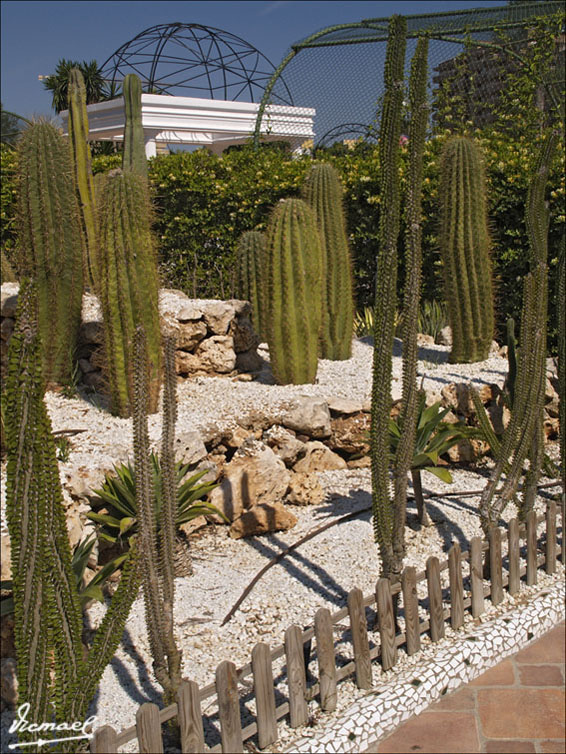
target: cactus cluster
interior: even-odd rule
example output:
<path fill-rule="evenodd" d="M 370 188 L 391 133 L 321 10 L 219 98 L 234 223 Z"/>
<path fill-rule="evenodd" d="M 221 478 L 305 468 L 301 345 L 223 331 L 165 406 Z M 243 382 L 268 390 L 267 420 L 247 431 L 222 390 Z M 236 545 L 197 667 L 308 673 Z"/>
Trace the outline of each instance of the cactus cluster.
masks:
<path fill-rule="evenodd" d="M 441 157 L 440 208 L 440 248 L 444 271 L 445 293 L 448 305 L 453 342 L 450 361 L 454 363 L 464 363 L 481 361 L 488 358 L 494 332 L 493 286 L 490 253 L 490 240 L 487 217 L 485 172 L 480 150 L 474 141 L 464 136 L 456 136 L 449 139 L 444 146 Z"/>
<path fill-rule="evenodd" d="M 321 322 L 322 304 L 322 249 L 315 216 L 309 206 L 301 199 L 291 198 L 282 201 L 272 210 L 267 233 L 268 261 L 267 265 L 269 300 L 267 315 L 268 342 L 273 373 L 278 384 L 293 384 L 314 383 L 318 362 L 318 342 Z"/>
<path fill-rule="evenodd" d="M 18 142 L 19 193 L 18 198 L 18 232 L 22 271 L 25 275 L 33 278 L 36 284 L 39 304 L 38 311 L 38 324 L 43 352 L 43 373 L 47 382 L 65 383 L 72 379 L 74 358 L 81 318 L 83 283 L 82 269 L 85 244 L 78 201 L 75 191 L 68 145 L 58 130 L 49 123 L 38 122 L 29 127 Z"/>
<path fill-rule="evenodd" d="M 352 341 L 354 311 L 352 285 L 352 272 L 343 202 L 343 191 L 339 175 L 336 169 L 328 164 L 318 164 L 312 168 L 302 190 L 302 197 L 313 210 L 317 219 L 321 239 L 323 276 L 322 299 L 322 321 L 320 337 L 320 356 L 325 359 L 342 360 L 350 358 Z"/>
<path fill-rule="evenodd" d="M 249 300 L 252 308 L 252 320 L 256 331 L 263 340 L 267 338 L 267 291 L 266 268 L 267 248 L 266 235 L 258 231 L 246 231 L 240 238 L 237 249 L 237 295 L 243 300 Z"/>

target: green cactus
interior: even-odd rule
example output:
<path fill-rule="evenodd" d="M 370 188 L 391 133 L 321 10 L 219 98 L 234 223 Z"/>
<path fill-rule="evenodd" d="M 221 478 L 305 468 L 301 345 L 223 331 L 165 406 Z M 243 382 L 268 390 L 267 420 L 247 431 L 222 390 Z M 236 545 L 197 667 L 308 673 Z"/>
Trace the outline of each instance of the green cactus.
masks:
<path fill-rule="evenodd" d="M 280 201 L 273 211 L 267 228 L 269 305 L 268 310 L 268 342 L 273 373 L 278 384 L 295 384 L 314 383 L 318 362 L 318 342 L 321 320 L 322 254 L 315 215 L 303 200 L 292 198 Z"/>
<path fill-rule="evenodd" d="M 558 272 L 558 293 L 557 297 L 558 311 L 558 379 L 560 434 L 560 461 L 562 485 L 562 523 L 564 528 L 566 499 L 566 233 L 563 232 L 560 244 Z"/>
<path fill-rule="evenodd" d="M 257 231 L 248 231 L 242 234 L 237 247 L 237 295 L 243 300 L 249 300 L 252 307 L 252 320 L 256 331 L 262 339 L 266 339 L 267 333 L 266 311 L 267 303 L 266 297 L 267 293 L 266 269 L 267 265 L 267 240 L 265 234 Z"/>
<path fill-rule="evenodd" d="M 91 167 L 91 155 L 88 140 L 89 129 L 86 105 L 86 90 L 84 80 L 81 72 L 77 67 L 70 70 L 68 94 L 68 128 L 71 162 L 79 198 L 86 240 L 84 265 L 85 281 L 94 293 L 96 289 L 96 283 L 98 279 L 96 266 L 97 252 L 95 224 L 95 213 L 94 182 Z"/>
<path fill-rule="evenodd" d="M 396 307 L 397 245 L 400 226 L 400 209 L 399 148 L 403 94 L 404 65 L 406 42 L 406 18 L 395 15 L 390 18 L 384 74 L 385 90 L 379 137 L 379 157 L 380 193 L 382 198 L 379 228 L 379 244 L 375 302 L 370 444 L 372 485 L 372 507 L 374 534 L 379 547 L 383 577 L 395 577 L 403 565 L 396 556 L 393 547 L 395 510 L 390 494 L 389 471 L 389 425 L 391 402 L 391 379 Z"/>
<path fill-rule="evenodd" d="M 11 282 L 17 282 L 17 277 L 3 249 L 0 252 L 0 284 Z"/>
<path fill-rule="evenodd" d="M 323 284 L 322 297 L 322 323 L 320 339 L 320 356 L 325 359 L 344 360 L 351 357 L 354 310 L 352 287 L 352 273 L 343 203 L 343 191 L 339 175 L 336 169 L 328 164 L 314 165 L 302 189 L 302 197 L 314 211 L 317 218 L 322 245 Z"/>
<path fill-rule="evenodd" d="M 132 409 L 132 397 L 130 375 L 134 331 L 138 324 L 143 325 L 147 339 L 148 359 L 149 409 L 151 413 L 156 412 L 161 378 L 161 340 L 158 301 L 159 285 L 155 246 L 151 231 L 152 212 L 144 179 L 133 173 L 106 175 L 97 184 L 97 232 L 100 254 L 100 276 L 99 287 L 104 326 L 105 369 L 108 377 L 113 412 L 121 416 L 129 416 Z"/>
<path fill-rule="evenodd" d="M 12 548 L 13 593 L 19 704 L 30 703 L 29 721 L 39 723 L 51 720 L 54 711 L 56 723 L 83 720 L 105 668 L 119 644 L 128 613 L 138 591 L 137 558 L 134 554 L 123 572 L 120 585 L 85 657 L 82 641 L 82 611 L 72 562 L 54 441 L 49 418 L 43 399 L 45 385 L 41 371 L 41 348 L 37 318 L 37 299 L 35 286 L 24 279 L 19 297 L 15 329 L 10 343 L 5 396 L 7 453 L 6 511 Z M 37 738 L 37 733 L 19 732 L 20 744 Z M 58 752 L 76 751 L 76 741 L 66 744 L 60 742 Z"/>
<path fill-rule="evenodd" d="M 51 124 L 39 122 L 31 126 L 25 131 L 18 144 L 19 195 L 17 208 L 19 244 L 21 249 L 23 274 L 34 278 L 37 285 L 39 303 L 38 322 L 43 351 L 43 371 L 46 381 L 64 383 L 72 381 L 73 361 L 81 319 L 83 280 L 82 266 L 85 246 L 79 206 L 74 187 L 68 145 L 59 131 Z"/>
<path fill-rule="evenodd" d="M 441 157 L 440 208 L 440 249 L 444 270 L 445 293 L 448 305 L 453 342 L 450 361 L 454 363 L 464 363 L 481 361 L 488 358 L 494 330 L 493 286 L 490 253 L 490 240 L 487 217 L 485 172 L 480 149 L 471 139 L 461 136 L 449 138 L 444 146 Z"/>
<path fill-rule="evenodd" d="M 123 94 L 125 106 L 124 146 L 122 168 L 124 173 L 133 172 L 147 179 L 148 173 L 142 122 L 142 110 L 141 99 L 142 91 L 140 79 L 134 74 L 126 74 L 123 83 Z"/>

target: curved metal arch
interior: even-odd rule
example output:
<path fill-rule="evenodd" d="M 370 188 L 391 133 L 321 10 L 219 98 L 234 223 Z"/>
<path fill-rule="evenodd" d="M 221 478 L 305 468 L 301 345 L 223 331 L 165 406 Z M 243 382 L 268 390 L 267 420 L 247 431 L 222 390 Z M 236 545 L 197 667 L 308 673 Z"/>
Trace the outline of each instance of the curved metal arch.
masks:
<path fill-rule="evenodd" d="M 372 127 L 367 124 L 357 123 L 343 123 L 330 129 L 323 135 L 313 149 L 321 148 L 326 146 L 325 141 L 330 138 L 344 136 L 348 134 L 358 134 L 363 137 L 365 141 L 371 140 L 377 142 L 377 135 L 372 132 Z"/>

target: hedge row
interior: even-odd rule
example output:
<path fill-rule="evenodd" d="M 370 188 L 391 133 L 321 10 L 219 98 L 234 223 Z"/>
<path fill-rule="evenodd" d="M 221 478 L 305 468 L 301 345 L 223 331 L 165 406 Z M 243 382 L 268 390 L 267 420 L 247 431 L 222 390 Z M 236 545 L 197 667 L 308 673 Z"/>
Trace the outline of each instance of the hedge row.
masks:
<path fill-rule="evenodd" d="M 339 146 L 295 159 L 283 149 L 268 145 L 256 152 L 249 146 L 230 149 L 221 158 L 202 150 L 157 157 L 150 162 L 150 177 L 157 211 L 156 232 L 159 242 L 161 272 L 164 284 L 183 290 L 193 297 L 226 299 L 234 295 L 234 255 L 238 237 L 248 229 L 264 229 L 272 206 L 281 198 L 297 194 L 313 159 L 331 161 L 340 172 L 344 184 L 346 209 L 353 256 L 357 307 L 372 305 L 380 204 L 377 147 L 362 143 L 353 150 Z M 528 244 L 524 220 L 524 209 L 531 161 L 535 146 L 527 139 L 510 141 L 495 131 L 476 133 L 485 153 L 488 182 L 488 200 L 493 242 L 493 256 L 497 295 L 497 323 L 500 334 L 509 315 L 519 319 L 522 291 L 521 281 L 528 268 Z M 442 299 L 437 217 L 438 157 L 446 135 L 440 135 L 427 142 L 423 210 L 423 297 Z M 565 227 L 564 150 L 552 170 L 549 185 L 551 294 L 555 290 L 558 241 Z M 10 256 L 14 254 L 15 232 L 13 223 L 15 188 L 15 154 L 3 147 L 1 202 L 2 224 L 2 245 Z M 119 166 L 121 157 L 117 155 L 93 158 L 93 170 L 100 172 Z M 550 332 L 554 341 L 556 324 L 556 307 L 550 307 Z M 399 286 L 403 284 L 404 266 L 401 237 Z M 404 175 L 407 150 L 404 146 L 402 168 Z"/>

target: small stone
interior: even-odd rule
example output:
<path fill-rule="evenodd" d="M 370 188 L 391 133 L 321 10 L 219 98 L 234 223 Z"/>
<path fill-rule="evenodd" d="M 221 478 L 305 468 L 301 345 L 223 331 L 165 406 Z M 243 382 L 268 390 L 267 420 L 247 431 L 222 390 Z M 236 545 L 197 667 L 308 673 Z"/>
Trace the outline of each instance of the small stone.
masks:
<path fill-rule="evenodd" d="M 324 471 L 348 468 L 346 462 L 342 457 L 335 453 L 319 441 L 312 441 L 305 444 L 304 449 L 304 455 L 300 460 L 295 463 L 293 468 L 295 472 L 300 472 L 307 473 L 315 471 Z"/>
<path fill-rule="evenodd" d="M 293 473 L 290 480 L 286 499 L 288 503 L 301 506 L 308 505 L 317 505 L 322 503 L 325 498 L 325 494 L 320 484 L 317 473 Z"/>
<path fill-rule="evenodd" d="M 331 415 L 340 415 L 347 416 L 359 413 L 363 410 L 361 402 L 336 397 L 328 399 L 328 405 Z"/>
<path fill-rule="evenodd" d="M 436 344 L 446 346 L 452 346 L 452 332 L 450 326 L 446 326 L 440 330 L 436 337 Z"/>
<path fill-rule="evenodd" d="M 236 355 L 233 349 L 233 337 L 222 335 L 214 335 L 201 341 L 196 353 L 202 368 L 208 372 L 221 374 L 230 372 L 234 370 L 236 363 Z"/>
<path fill-rule="evenodd" d="M 314 438 L 319 438 L 328 437 L 331 431 L 330 420 L 330 414 L 327 402 L 322 399 L 309 396 L 302 396 L 291 402 L 287 411 L 283 416 L 282 420 L 282 424 L 286 427 Z"/>
<path fill-rule="evenodd" d="M 291 528 L 296 524 L 298 519 L 280 503 L 265 503 L 256 506 L 252 509 L 242 514 L 231 526 L 229 532 L 230 537 L 237 539 L 244 537 L 261 534 L 273 531 L 287 530 Z"/>
<path fill-rule="evenodd" d="M 15 707 L 18 696 L 18 684 L 16 666 L 16 662 L 14 658 L 10 657 L 3 657 L 0 661 L 0 679 L 1 699 L 4 705 L 10 708 Z"/>
<path fill-rule="evenodd" d="M 0 564 L 1 580 L 12 580 L 11 561 L 11 545 L 10 538 L 8 533 L 2 533 L 0 536 Z"/>

